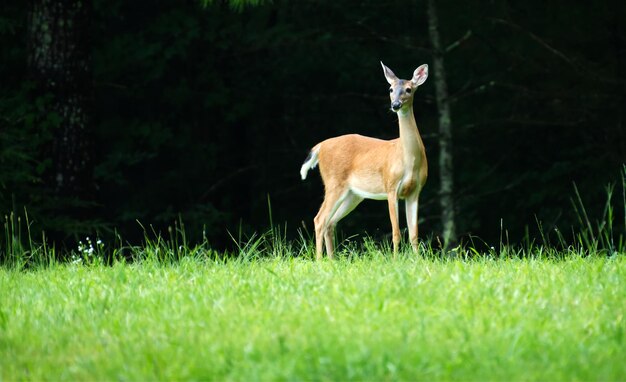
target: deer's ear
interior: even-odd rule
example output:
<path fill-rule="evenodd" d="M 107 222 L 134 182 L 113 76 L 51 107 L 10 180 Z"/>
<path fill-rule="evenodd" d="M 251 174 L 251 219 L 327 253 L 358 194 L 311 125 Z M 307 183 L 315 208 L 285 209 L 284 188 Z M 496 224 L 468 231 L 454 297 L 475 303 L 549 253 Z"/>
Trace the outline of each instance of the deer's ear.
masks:
<path fill-rule="evenodd" d="M 412 83 L 416 86 L 419 86 L 423 84 L 426 80 L 428 76 L 428 66 L 427 64 L 423 64 L 416 69 L 413 74 L 412 81 L 411 79 Z"/>
<path fill-rule="evenodd" d="M 391 85 L 396 81 L 398 80 L 398 79 L 394 73 L 387 67 L 381 62 L 381 63 L 385 77 L 388 83 Z"/>

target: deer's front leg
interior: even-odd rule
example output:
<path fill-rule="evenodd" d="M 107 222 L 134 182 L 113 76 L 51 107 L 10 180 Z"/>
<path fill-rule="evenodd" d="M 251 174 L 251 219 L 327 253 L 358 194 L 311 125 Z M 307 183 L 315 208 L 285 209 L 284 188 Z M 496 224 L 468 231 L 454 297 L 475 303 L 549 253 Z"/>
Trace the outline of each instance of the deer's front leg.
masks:
<path fill-rule="evenodd" d="M 405 201 L 405 207 L 407 223 L 409 234 L 410 241 L 413 249 L 416 253 L 418 250 L 418 211 L 419 201 L 418 203 L 419 194 L 416 192 L 414 196 L 408 197 Z"/>
<path fill-rule="evenodd" d="M 388 194 L 388 203 L 390 219 L 392 227 L 392 237 L 394 254 L 397 254 L 399 247 L 401 237 L 400 233 L 398 215 L 398 201 L 396 192 L 392 192 Z"/>

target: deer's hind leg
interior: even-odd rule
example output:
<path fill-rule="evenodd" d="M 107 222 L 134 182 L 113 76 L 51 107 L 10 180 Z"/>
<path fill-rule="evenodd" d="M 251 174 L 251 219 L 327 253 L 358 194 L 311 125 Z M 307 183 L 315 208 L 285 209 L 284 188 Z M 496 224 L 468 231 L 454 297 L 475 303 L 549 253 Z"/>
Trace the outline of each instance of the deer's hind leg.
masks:
<path fill-rule="evenodd" d="M 341 191 L 334 189 L 327 189 L 326 191 L 324 200 L 317 214 L 314 219 L 315 232 L 316 238 L 316 259 L 321 260 L 323 253 L 323 248 L 325 236 L 331 215 L 336 211 L 337 205 L 342 195 Z M 332 256 L 331 252 L 328 257 Z M 330 244 L 332 246 L 332 240 Z M 327 244 L 326 243 L 328 249 L 328 242 Z"/>
<path fill-rule="evenodd" d="M 330 214 L 328 224 L 325 233 L 325 240 L 327 253 L 331 260 L 334 256 L 334 235 L 336 224 L 356 208 L 356 206 L 362 202 L 363 198 L 348 190 L 337 202 L 335 211 Z"/>

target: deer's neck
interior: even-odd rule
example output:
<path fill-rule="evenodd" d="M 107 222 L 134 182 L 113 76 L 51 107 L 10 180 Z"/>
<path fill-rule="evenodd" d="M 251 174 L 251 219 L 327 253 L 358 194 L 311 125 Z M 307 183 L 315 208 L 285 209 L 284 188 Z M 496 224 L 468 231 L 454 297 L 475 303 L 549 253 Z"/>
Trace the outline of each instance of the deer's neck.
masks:
<path fill-rule="evenodd" d="M 401 109 L 398 113 L 400 142 L 402 148 L 403 162 L 405 169 L 405 174 L 408 172 L 415 172 L 420 166 L 424 156 L 425 156 L 423 143 L 417 128 L 412 106 Z"/>

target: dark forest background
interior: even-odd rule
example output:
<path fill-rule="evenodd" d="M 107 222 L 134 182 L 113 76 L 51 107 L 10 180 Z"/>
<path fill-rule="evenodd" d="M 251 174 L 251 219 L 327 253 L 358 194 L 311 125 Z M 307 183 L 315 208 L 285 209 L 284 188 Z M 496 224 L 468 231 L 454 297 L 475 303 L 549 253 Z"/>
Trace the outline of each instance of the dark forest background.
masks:
<path fill-rule="evenodd" d="M 143 238 L 143 226 L 165 231 L 181 219 L 191 240 L 201 240 L 203 233 L 217 249 L 233 245 L 228 230 L 236 236 L 269 228 L 269 201 L 274 224 L 286 225 L 289 237 L 296 237 L 298 228 L 311 235 L 312 221 L 324 194 L 317 170 L 303 183 L 298 171 L 310 148 L 322 139 L 353 132 L 392 140 L 398 135 L 397 118 L 389 111 L 387 85 L 379 63 L 380 59 L 401 78 L 409 78 L 418 64 L 433 64 L 426 1 L 268 1 L 252 6 L 233 7 L 229 2 L 171 1 L 63 0 L 4 1 L 0 8 L 0 211 L 3 215 L 28 213 L 33 232 L 45 231 L 51 239 L 67 243 L 87 235 L 117 233 L 130 242 Z M 538 234 L 539 224 L 547 233 L 557 226 L 566 231 L 579 222 L 571 202 L 576 184 L 590 216 L 601 215 L 606 199 L 605 184 L 618 181 L 626 153 L 626 1 L 441 1 L 436 2 L 451 112 L 456 223 L 459 238 L 476 235 L 490 243 L 499 240 L 503 226 L 512 241 Z M 414 109 L 429 159 L 429 179 L 420 199 L 421 237 L 440 235 L 438 114 L 432 73 L 415 97 Z M 381 239 L 390 232 L 386 203 L 366 201 L 338 226 L 345 236 L 369 234 Z"/>

